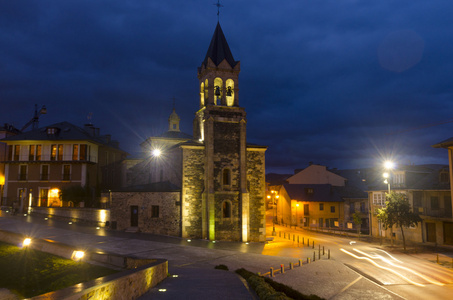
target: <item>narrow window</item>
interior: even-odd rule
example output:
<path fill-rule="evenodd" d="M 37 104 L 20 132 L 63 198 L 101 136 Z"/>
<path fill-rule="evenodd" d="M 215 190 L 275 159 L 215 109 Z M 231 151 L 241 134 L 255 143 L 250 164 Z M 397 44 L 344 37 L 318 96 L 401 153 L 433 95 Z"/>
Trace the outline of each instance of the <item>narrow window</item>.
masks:
<path fill-rule="evenodd" d="M 331 213 L 335 213 L 335 206 L 331 206 Z"/>
<path fill-rule="evenodd" d="M 41 161 L 42 149 L 42 145 L 37 145 L 36 148 L 36 159 L 37 161 Z"/>
<path fill-rule="evenodd" d="M 228 201 L 224 201 L 222 206 L 223 218 L 231 218 L 231 203 Z"/>
<path fill-rule="evenodd" d="M 45 181 L 49 180 L 49 165 L 42 165 L 41 168 L 41 180 Z"/>
<path fill-rule="evenodd" d="M 79 158 L 79 146 L 78 144 L 74 144 L 73 147 L 73 156 L 72 160 L 77 161 Z"/>
<path fill-rule="evenodd" d="M 71 172 L 71 166 L 69 165 L 63 165 L 63 179 L 64 181 L 68 181 L 70 180 Z"/>
<path fill-rule="evenodd" d="M 439 198 L 435 196 L 432 196 L 431 199 L 431 209 L 439 209 Z"/>
<path fill-rule="evenodd" d="M 309 215 L 309 204 L 304 204 L 304 215 L 307 216 Z"/>
<path fill-rule="evenodd" d="M 61 144 L 59 145 L 58 146 L 58 160 L 61 161 L 63 160 L 63 145 Z"/>
<path fill-rule="evenodd" d="M 227 186 L 231 185 L 231 173 L 229 169 L 224 169 L 223 172 L 223 185 L 227 185 Z"/>
<path fill-rule="evenodd" d="M 81 144 L 80 147 L 80 160 L 84 161 L 87 160 L 87 145 L 85 144 Z"/>
<path fill-rule="evenodd" d="M 324 210 L 324 205 L 325 204 L 321 203 L 319 205 L 319 210 L 322 211 Z"/>
<path fill-rule="evenodd" d="M 14 161 L 19 161 L 20 151 L 20 145 L 15 145 L 14 148 Z"/>
<path fill-rule="evenodd" d="M 19 180 L 27 180 L 27 165 L 20 165 L 19 170 Z"/>
<path fill-rule="evenodd" d="M 52 146 L 51 144 L 51 161 L 55 161 L 57 157 L 57 145 L 53 144 Z"/>
<path fill-rule="evenodd" d="M 36 146 L 34 145 L 30 145 L 29 148 L 29 161 L 34 161 L 35 159 L 35 152 Z"/>
<path fill-rule="evenodd" d="M 159 206 L 153 205 L 152 206 L 151 217 L 154 218 L 159 218 Z"/>
<path fill-rule="evenodd" d="M 11 161 L 13 160 L 13 147 L 14 146 L 10 145 L 8 147 L 8 160 Z"/>

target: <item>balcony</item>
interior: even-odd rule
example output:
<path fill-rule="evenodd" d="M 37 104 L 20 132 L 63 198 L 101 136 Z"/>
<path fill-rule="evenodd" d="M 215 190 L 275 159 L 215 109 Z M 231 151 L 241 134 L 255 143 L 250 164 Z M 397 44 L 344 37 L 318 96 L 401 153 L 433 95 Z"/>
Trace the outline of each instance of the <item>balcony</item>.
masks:
<path fill-rule="evenodd" d="M 422 216 L 426 216 L 440 218 L 452 218 L 452 213 L 451 209 L 447 209 L 443 208 L 436 209 L 425 207 L 415 207 L 414 210 L 415 213 L 419 213 Z"/>

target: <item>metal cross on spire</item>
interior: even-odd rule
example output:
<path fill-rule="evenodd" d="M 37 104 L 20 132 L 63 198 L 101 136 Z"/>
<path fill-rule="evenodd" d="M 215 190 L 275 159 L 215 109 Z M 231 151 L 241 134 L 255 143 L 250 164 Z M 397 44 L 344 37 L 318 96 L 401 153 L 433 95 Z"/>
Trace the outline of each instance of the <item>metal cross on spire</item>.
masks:
<path fill-rule="evenodd" d="M 220 5 L 220 0 L 218 0 L 218 2 L 213 5 L 217 6 L 218 12 L 217 10 L 218 22 L 219 20 L 220 12 L 220 8 L 224 6 L 221 4 Z"/>

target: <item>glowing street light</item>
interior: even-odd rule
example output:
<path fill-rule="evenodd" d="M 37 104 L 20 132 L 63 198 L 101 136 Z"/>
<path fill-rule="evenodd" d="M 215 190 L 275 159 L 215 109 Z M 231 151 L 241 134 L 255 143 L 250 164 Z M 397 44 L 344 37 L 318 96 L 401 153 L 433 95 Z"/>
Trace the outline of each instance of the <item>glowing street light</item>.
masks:
<path fill-rule="evenodd" d="M 277 192 L 278 191 L 271 190 L 271 195 L 267 195 L 268 200 L 269 199 L 272 199 L 272 204 L 274 205 L 273 214 L 274 212 L 273 221 L 273 228 L 272 235 L 275 236 L 276 236 L 275 226 L 276 212 L 276 207 L 277 203 L 276 202 L 276 198 L 278 201 L 279 196 Z"/>
<path fill-rule="evenodd" d="M 31 243 L 31 238 L 25 238 L 23 241 L 23 247 L 28 247 Z"/>
<path fill-rule="evenodd" d="M 159 157 L 162 153 L 160 149 L 155 149 L 153 150 L 152 151 L 152 155 L 155 157 Z"/>

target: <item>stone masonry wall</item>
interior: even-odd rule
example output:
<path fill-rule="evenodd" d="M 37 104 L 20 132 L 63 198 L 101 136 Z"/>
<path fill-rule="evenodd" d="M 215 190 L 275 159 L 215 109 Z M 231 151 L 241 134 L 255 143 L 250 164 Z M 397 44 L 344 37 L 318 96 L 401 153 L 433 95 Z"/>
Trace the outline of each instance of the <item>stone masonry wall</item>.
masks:
<path fill-rule="evenodd" d="M 266 234 L 265 231 L 265 151 L 259 151 L 247 150 L 247 184 L 250 195 L 250 241 L 265 241 Z"/>
<path fill-rule="evenodd" d="M 138 227 L 140 231 L 145 232 L 164 235 L 181 236 L 180 223 L 180 192 L 112 192 L 111 210 L 111 221 L 116 223 L 116 230 L 125 230 L 131 226 L 131 206 L 138 206 Z M 153 217 L 152 215 L 152 206 L 159 206 L 159 217 Z"/>
<path fill-rule="evenodd" d="M 198 238 L 202 238 L 202 200 L 204 189 L 204 184 L 205 172 L 204 168 L 205 162 L 205 148 L 187 148 L 183 150 L 183 168 L 182 191 L 182 237 Z"/>

